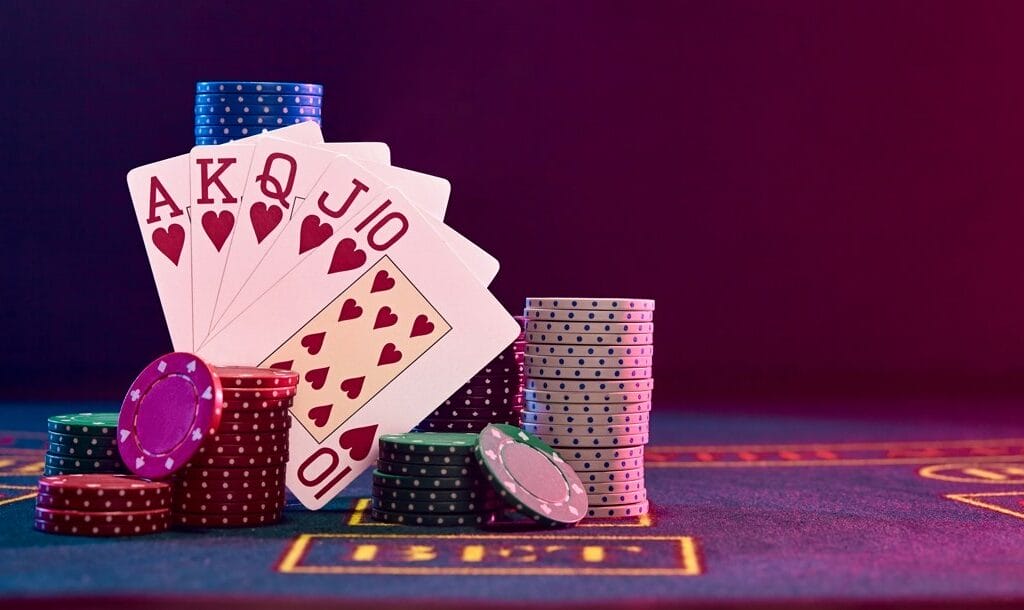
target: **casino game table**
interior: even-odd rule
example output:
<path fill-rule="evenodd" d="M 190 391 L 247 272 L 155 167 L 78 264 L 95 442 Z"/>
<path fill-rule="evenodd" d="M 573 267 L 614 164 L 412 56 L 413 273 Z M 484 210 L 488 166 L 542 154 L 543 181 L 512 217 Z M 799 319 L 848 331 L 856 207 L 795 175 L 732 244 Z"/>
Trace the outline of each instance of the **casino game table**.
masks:
<path fill-rule="evenodd" d="M 262 528 L 173 532 L 130 538 L 88 538 L 43 534 L 32 529 L 35 483 L 42 469 L 46 417 L 59 413 L 117 410 L 118 405 L 102 403 L 0 405 L 0 597 L 3 607 L 98 608 L 129 604 L 152 608 L 476 608 L 507 607 L 562 608 L 895 608 L 1024 607 L 1024 426 L 1013 405 L 919 405 L 892 409 L 892 404 L 708 405 L 659 402 L 652 411 L 652 438 L 646 452 L 647 486 L 653 509 L 649 515 L 619 520 L 587 520 L 570 529 L 427 528 L 376 523 L 367 517 L 370 482 L 365 474 L 323 510 L 311 512 L 290 501 L 282 524 Z"/>

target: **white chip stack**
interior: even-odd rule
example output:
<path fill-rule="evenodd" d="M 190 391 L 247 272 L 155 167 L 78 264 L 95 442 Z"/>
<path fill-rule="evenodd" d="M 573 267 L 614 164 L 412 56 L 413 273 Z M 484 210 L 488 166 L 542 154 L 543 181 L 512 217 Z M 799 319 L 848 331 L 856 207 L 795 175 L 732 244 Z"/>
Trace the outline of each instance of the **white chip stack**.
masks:
<path fill-rule="evenodd" d="M 654 300 L 593 298 L 526 298 L 526 329 L 522 428 L 550 444 L 577 472 L 588 489 L 589 517 L 628 517 L 646 513 L 649 508 L 644 481 L 643 452 L 649 439 L 652 381 Z"/>

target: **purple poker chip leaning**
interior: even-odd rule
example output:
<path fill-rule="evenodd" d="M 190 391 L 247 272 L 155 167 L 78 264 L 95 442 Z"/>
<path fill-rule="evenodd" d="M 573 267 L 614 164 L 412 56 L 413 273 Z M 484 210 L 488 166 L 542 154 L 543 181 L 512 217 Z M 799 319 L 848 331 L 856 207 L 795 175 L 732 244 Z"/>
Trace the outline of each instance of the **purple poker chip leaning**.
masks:
<path fill-rule="evenodd" d="M 223 396 L 220 382 L 209 365 L 193 354 L 176 352 L 162 356 L 148 365 L 135 380 L 123 401 L 118 421 L 117 444 L 122 459 L 134 474 L 150 479 L 164 479 L 185 466 L 195 456 L 206 437 L 217 429 L 220 422 Z"/>

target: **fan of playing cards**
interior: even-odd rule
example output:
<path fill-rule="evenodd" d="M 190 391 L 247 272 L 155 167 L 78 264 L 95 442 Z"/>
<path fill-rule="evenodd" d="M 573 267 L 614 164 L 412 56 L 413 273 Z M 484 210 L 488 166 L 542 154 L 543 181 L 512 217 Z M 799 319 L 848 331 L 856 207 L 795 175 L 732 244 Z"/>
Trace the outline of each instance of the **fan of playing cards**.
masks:
<path fill-rule="evenodd" d="M 194 147 L 190 153 L 134 169 L 128 175 L 128 183 L 174 349 L 197 354 L 217 365 L 252 365 L 295 370 L 301 375 L 292 413 L 288 486 L 308 508 L 319 508 L 374 461 L 377 435 L 408 431 L 520 334 L 520 327 L 486 289 L 498 270 L 498 261 L 443 223 L 451 185 L 444 179 L 392 166 L 388 146 L 380 143 L 325 143 L 318 125 L 310 121 L 227 144 Z M 327 492 L 319 483 L 328 478 L 340 481 Z"/>

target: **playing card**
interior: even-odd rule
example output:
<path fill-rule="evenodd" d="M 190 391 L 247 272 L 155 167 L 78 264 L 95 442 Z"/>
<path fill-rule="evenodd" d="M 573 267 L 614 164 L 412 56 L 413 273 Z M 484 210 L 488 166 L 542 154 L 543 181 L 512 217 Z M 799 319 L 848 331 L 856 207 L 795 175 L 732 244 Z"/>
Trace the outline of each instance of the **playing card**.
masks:
<path fill-rule="evenodd" d="M 228 251 L 227 244 L 239 222 L 242 196 L 257 138 L 266 137 L 265 133 L 228 144 L 194 147 L 190 153 L 191 215 L 193 345 L 201 345 L 211 330 L 214 308 L 224 272 Z M 272 137 L 305 144 L 323 144 L 320 129 L 315 123 L 307 122 L 274 131 Z M 331 145 L 333 150 L 357 155 L 365 154 L 374 159 L 390 157 L 386 145 L 375 143 L 336 143 Z"/>
<path fill-rule="evenodd" d="M 189 220 L 186 210 L 189 192 L 188 165 L 190 156 L 186 154 L 136 168 L 127 173 L 127 181 L 134 207 L 173 346 L 176 351 L 189 351 L 193 347 L 191 290 L 191 250 L 189 242 Z"/>
<path fill-rule="evenodd" d="M 318 146 L 324 148 L 334 151 L 341 154 L 346 154 L 353 158 L 362 161 L 383 165 L 390 165 L 390 150 L 387 144 L 378 142 L 345 142 L 341 143 L 329 142 L 319 143 Z M 274 137 L 280 137 L 281 130 L 273 132 Z"/>
<path fill-rule="evenodd" d="M 216 294 L 211 326 L 215 326 L 239 290 L 259 263 L 276 236 L 289 221 L 297 203 L 306 196 L 332 160 L 339 153 L 329 150 L 269 136 L 256 140 L 238 214 L 240 223 L 228 238 L 226 245 L 227 250 L 223 273 Z"/>
<path fill-rule="evenodd" d="M 210 336 L 214 336 L 258 298 L 309 256 L 367 204 L 387 187 L 378 177 L 344 154 L 334 157 L 312 190 L 310 200 L 297 211 L 293 222 L 286 223 L 264 255 L 227 307 Z"/>
<path fill-rule="evenodd" d="M 400 189 L 424 214 L 425 219 L 441 236 L 484 285 L 490 282 L 498 268 L 497 260 L 438 220 L 445 210 L 451 187 L 447 180 L 409 170 L 359 161 L 355 163 L 343 156 L 333 160 L 311 191 L 307 202 L 300 204 L 291 222 L 286 225 L 234 297 L 210 335 L 214 335 L 290 271 L 330 236 L 333 230 L 359 211 L 386 183 Z M 391 181 L 379 179 L 386 175 Z"/>
<path fill-rule="evenodd" d="M 298 371 L 302 376 L 292 413 L 297 423 L 290 431 L 289 487 L 309 509 L 319 509 L 376 459 L 376 439 L 381 433 L 406 432 L 519 335 L 519 325 L 467 269 L 415 207 L 395 189 L 388 189 L 348 221 L 202 348 L 199 354 L 214 362 L 285 367 Z"/>
<path fill-rule="evenodd" d="M 451 188 L 450 182 L 445 179 L 394 166 L 380 166 L 368 163 L 363 164 L 385 182 L 400 189 L 407 199 L 413 202 L 425 212 L 425 218 L 441 236 L 449 246 L 478 279 L 482 285 L 487 286 L 492 282 L 500 267 L 499 262 L 491 255 L 447 225 L 442 222 L 450 196 Z M 444 202 L 435 214 L 433 202 Z"/>

